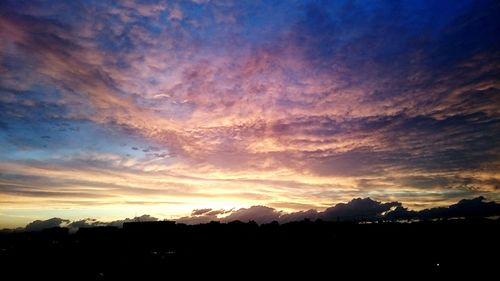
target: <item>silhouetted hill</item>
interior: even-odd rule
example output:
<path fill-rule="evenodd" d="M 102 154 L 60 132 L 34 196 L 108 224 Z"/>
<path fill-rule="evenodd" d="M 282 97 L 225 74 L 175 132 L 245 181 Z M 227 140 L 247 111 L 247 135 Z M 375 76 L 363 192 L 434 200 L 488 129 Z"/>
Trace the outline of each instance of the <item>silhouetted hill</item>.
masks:
<path fill-rule="evenodd" d="M 499 252 L 500 221 L 483 219 L 425 221 L 413 223 L 369 223 L 312 221 L 307 220 L 282 224 L 276 222 L 259 225 L 254 222 L 245 223 L 238 221 L 227 223 L 214 222 L 206 224 L 188 225 L 168 221 L 148 222 L 125 222 L 122 228 L 107 226 L 80 229 L 74 234 L 68 233 L 68 228 L 52 228 L 38 232 L 4 233 L 0 236 L 0 260 L 4 275 L 13 278 L 33 278 L 102 280 L 134 279 L 143 280 L 180 276 L 185 278 L 200 276 L 245 278 L 275 275 L 284 276 L 304 274 L 313 279 L 319 275 L 332 276 L 342 273 L 352 275 L 390 275 L 400 271 L 423 277 L 456 274 L 473 274 L 477 277 L 496 268 L 499 259 L 494 255 Z"/>

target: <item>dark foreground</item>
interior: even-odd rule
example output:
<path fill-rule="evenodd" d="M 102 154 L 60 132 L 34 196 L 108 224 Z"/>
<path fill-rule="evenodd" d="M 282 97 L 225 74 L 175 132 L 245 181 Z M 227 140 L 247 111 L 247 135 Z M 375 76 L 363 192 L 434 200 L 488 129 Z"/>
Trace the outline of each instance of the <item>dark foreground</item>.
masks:
<path fill-rule="evenodd" d="M 127 280 L 178 279 L 182 277 L 232 277 L 237 280 L 251 277 L 264 278 L 270 276 L 308 276 L 307 280 L 318 280 L 320 275 L 331 281 L 336 274 L 390 276 L 395 277 L 399 276 L 404 280 L 415 276 L 428 277 L 458 275 L 482 277 L 493 280 L 498 278 L 500 225 L 500 220 L 455 220 L 436 222 L 422 222 L 409 224 L 387 223 L 368 224 L 313 222 L 305 221 L 281 225 L 275 224 L 258 225 L 254 223 L 235 222 L 227 224 L 212 223 L 203 225 L 190 226 L 168 222 L 149 222 L 127 223 L 122 229 L 107 227 L 80 229 L 76 234 L 69 234 L 66 228 L 54 228 L 35 233 L 1 234 L 0 239 L 0 262 L 3 276 L 8 280 L 32 278 L 45 280 L 64 279 L 104 280 L 117 279 Z"/>

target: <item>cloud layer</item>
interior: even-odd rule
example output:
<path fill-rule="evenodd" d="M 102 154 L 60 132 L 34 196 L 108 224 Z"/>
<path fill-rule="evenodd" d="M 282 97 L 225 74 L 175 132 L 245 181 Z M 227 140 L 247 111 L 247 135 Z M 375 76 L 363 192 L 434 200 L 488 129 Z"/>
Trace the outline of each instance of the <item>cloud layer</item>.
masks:
<path fill-rule="evenodd" d="M 175 219 L 176 223 L 191 224 L 204 224 L 216 221 L 226 223 L 237 221 L 246 222 L 255 222 L 259 224 L 264 224 L 276 222 L 285 223 L 307 220 L 317 220 L 341 222 L 405 221 L 463 218 L 484 218 L 500 216 L 500 204 L 492 201 L 488 202 L 482 196 L 472 199 L 464 199 L 447 207 L 437 207 L 418 211 L 410 210 L 398 202 L 390 202 L 384 203 L 368 198 L 357 198 L 345 203 L 340 203 L 321 212 L 313 209 L 306 211 L 288 213 L 282 212 L 270 207 L 262 206 L 253 206 L 249 208 L 243 208 L 236 210 L 227 210 L 197 209 L 192 211 L 191 215 Z M 160 219 L 147 215 L 108 222 L 102 222 L 95 219 L 86 219 L 74 221 L 58 218 L 53 218 L 46 220 L 37 220 L 27 224 L 23 231 L 39 231 L 47 228 L 58 227 L 67 227 L 73 232 L 81 228 L 107 226 L 122 227 L 125 222 L 141 222 L 156 221 Z"/>
<path fill-rule="evenodd" d="M 48 4 L 44 1 L 2 1 L 0 8 L 0 201 L 3 211 L 0 217 L 15 224 L 28 218 L 19 209 L 35 211 L 74 208 L 84 212 L 99 205 L 101 218 L 112 216 L 124 209 L 130 217 L 142 206 L 156 206 L 155 213 L 180 216 L 195 208 L 231 209 L 258 205 L 273 206 L 286 211 L 321 209 L 354 197 L 369 197 L 385 201 L 399 201 L 416 209 L 449 204 L 460 198 L 484 197 L 499 201 L 500 78 L 499 2 L 493 1 L 428 1 L 396 3 L 356 3 L 349 1 L 250 2 L 212 1 L 129 1 L 99 3 L 86 1 L 60 1 Z M 272 216 L 273 210 L 258 210 Z"/>

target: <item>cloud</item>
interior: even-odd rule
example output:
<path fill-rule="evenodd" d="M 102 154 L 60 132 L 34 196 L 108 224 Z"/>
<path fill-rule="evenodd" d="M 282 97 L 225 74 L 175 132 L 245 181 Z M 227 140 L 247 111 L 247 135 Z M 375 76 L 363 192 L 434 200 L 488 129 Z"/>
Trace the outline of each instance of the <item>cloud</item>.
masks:
<path fill-rule="evenodd" d="M 500 204 L 493 201 L 487 202 L 484 197 L 478 197 L 471 199 L 462 199 L 457 203 L 446 207 L 426 209 L 418 212 L 418 217 L 421 218 L 431 219 L 448 218 L 471 217 L 485 217 L 500 216 Z"/>
<path fill-rule="evenodd" d="M 76 232 L 79 228 L 83 228 L 103 226 L 107 226 L 122 227 L 123 223 L 130 222 L 139 222 L 158 221 L 158 218 L 153 217 L 147 214 L 139 216 L 132 218 L 128 218 L 121 220 L 117 220 L 109 222 L 103 222 L 92 218 L 88 218 L 80 220 L 73 221 L 65 219 L 57 218 L 53 218 L 46 220 L 38 220 L 28 223 L 23 230 L 28 231 L 38 231 L 49 228 L 56 227 L 65 227 L 69 228 L 71 232 Z"/>
<path fill-rule="evenodd" d="M 396 208 L 402 205 L 398 202 L 391 202 L 383 203 L 367 198 L 362 199 L 358 198 L 354 199 L 347 203 L 340 203 L 333 207 L 328 208 L 323 212 L 319 214 L 319 218 L 323 219 L 327 221 L 344 220 L 354 220 L 358 221 L 363 220 L 367 220 L 369 221 L 378 219 L 383 217 L 383 213 L 388 212 L 392 208 Z"/>
<path fill-rule="evenodd" d="M 30 223 L 26 225 L 25 230 L 28 231 L 38 231 L 49 228 L 65 226 L 71 221 L 69 220 L 58 218 L 50 218 L 52 219 L 44 220 L 37 220 Z"/>
<path fill-rule="evenodd" d="M 317 210 L 311 209 L 306 211 L 301 211 L 289 213 L 284 213 L 280 215 L 279 220 L 276 220 L 280 223 L 286 223 L 291 222 L 302 221 L 306 219 L 310 220 L 314 220 L 317 219 L 319 214 Z"/>
<path fill-rule="evenodd" d="M 357 222 L 382 220 L 387 221 L 401 221 L 435 219 L 466 218 L 483 218 L 500 216 L 500 204 L 493 201 L 487 201 L 483 196 L 470 199 L 463 199 L 458 202 L 447 207 L 436 207 L 417 211 L 406 208 L 399 202 L 381 202 L 367 198 L 356 198 L 346 203 L 339 203 L 321 212 L 313 209 L 288 213 L 264 206 L 255 206 L 233 210 L 194 209 L 190 216 L 186 216 L 175 219 L 176 223 L 192 224 L 203 224 L 215 221 L 226 223 L 234 221 L 248 222 L 253 221 L 259 224 L 265 224 L 273 222 L 286 223 L 306 220 L 318 220 L 338 222 L 343 221 L 357 221 Z M 159 221 L 158 218 L 148 215 L 137 216 L 137 217 L 105 222 L 90 218 L 74 221 L 58 218 L 53 218 L 46 220 L 37 220 L 27 224 L 24 230 L 29 231 L 37 231 L 53 227 L 69 227 L 72 233 L 83 227 L 109 226 L 122 227 L 125 222 L 138 222 Z"/>
<path fill-rule="evenodd" d="M 83 228 L 97 227 L 104 226 L 108 226 L 108 223 L 102 222 L 92 218 L 88 218 L 81 220 L 73 221 L 65 226 L 69 228 L 69 233 L 74 233 L 78 231 L 78 229 Z M 112 226 L 117 226 L 121 227 L 123 225 L 115 224 Z"/>
<path fill-rule="evenodd" d="M 254 221 L 260 224 L 269 223 L 275 221 L 281 223 L 285 223 L 306 220 L 304 219 L 313 220 L 320 219 L 326 221 L 370 221 L 385 220 L 394 221 L 411 220 L 432 219 L 467 218 L 480 217 L 480 218 L 500 216 L 500 204 L 493 201 L 486 202 L 484 196 L 471 199 L 463 199 L 458 202 L 447 207 L 437 207 L 418 211 L 410 210 L 402 205 L 400 202 L 388 202 L 384 203 L 368 198 L 357 198 L 345 203 L 339 203 L 320 212 L 316 210 L 312 209 L 305 211 L 292 212 L 288 213 L 264 206 L 253 206 L 249 208 L 243 208 L 233 211 L 229 211 L 227 216 L 220 218 L 216 216 L 203 215 L 207 213 L 204 209 L 202 214 L 184 217 L 175 221 L 190 224 L 207 223 L 211 221 L 219 221 L 223 222 L 240 221 L 245 222 Z"/>
<path fill-rule="evenodd" d="M 70 228 L 74 228 L 76 229 L 84 227 L 90 227 L 98 225 L 102 223 L 100 222 L 95 219 L 89 218 L 81 220 L 71 222 L 68 226 Z"/>
<path fill-rule="evenodd" d="M 438 219 L 461 218 L 477 218 L 494 217 L 500 215 L 500 204 L 493 201 L 486 201 L 485 197 L 480 196 L 472 199 L 463 199 L 458 202 L 447 207 L 440 207 L 430 208 L 418 211 L 409 210 L 399 204 L 396 208 L 392 208 L 384 214 L 383 218 L 390 220 L 407 220 Z"/>
<path fill-rule="evenodd" d="M 111 226 L 122 227 L 123 225 L 123 223 L 132 222 L 143 222 L 158 221 L 159 219 L 146 214 L 145 215 L 139 216 L 132 218 L 128 218 L 121 220 L 117 220 L 107 223 L 107 225 Z"/>
<path fill-rule="evenodd" d="M 175 219 L 176 223 L 193 224 L 197 224 L 208 223 L 214 221 L 220 221 L 221 219 L 220 215 L 230 214 L 234 211 L 232 209 L 228 210 L 221 209 L 217 210 L 214 210 L 210 208 L 205 208 L 203 209 L 195 209 L 192 211 L 190 216 L 186 216 Z"/>
<path fill-rule="evenodd" d="M 223 215 L 229 213 L 230 213 L 234 210 L 232 209 L 227 210 L 221 209 L 217 210 L 212 210 L 206 213 L 206 215 Z"/>
<path fill-rule="evenodd" d="M 196 209 L 192 211 L 191 215 L 194 216 L 201 215 L 209 212 L 213 210 L 210 208 L 206 208 L 204 209 Z"/>
<path fill-rule="evenodd" d="M 276 209 L 264 206 L 253 206 L 249 208 L 242 208 L 235 211 L 230 214 L 222 219 L 223 222 L 238 221 L 247 222 L 254 221 L 260 224 L 265 223 L 269 223 L 273 221 L 277 221 L 282 213 Z"/>
<path fill-rule="evenodd" d="M 36 206 L 47 204 L 81 207 L 109 204 L 119 208 L 128 202 L 178 202 L 185 207 L 169 211 L 169 215 L 182 216 L 186 207 L 198 208 L 208 201 L 237 208 L 254 205 L 273 206 L 277 201 L 296 205 L 291 210 L 324 208 L 334 195 L 337 200 L 370 196 L 379 200 L 398 200 L 409 206 L 430 207 L 447 204 L 458 198 L 480 196 L 498 198 L 500 115 L 500 74 L 497 30 L 500 5 L 495 1 L 375 3 L 368 5 L 346 1 L 301 3 L 219 2 L 121 1 L 96 5 L 92 2 L 72 1 L 45 5 L 41 2 L 7 1 L 0 3 L 0 146 L 0 192 L 11 211 L 16 206 Z M 248 210 L 262 214 L 263 222 L 278 215 L 269 209 Z M 208 212 L 204 220 L 222 217 Z M 377 209 L 368 215 L 378 217 Z"/>
<path fill-rule="evenodd" d="M 176 223 L 190 224 L 191 225 L 208 223 L 214 221 L 219 221 L 220 219 L 215 215 L 191 215 L 193 216 L 188 216 L 182 217 L 175 219 Z"/>

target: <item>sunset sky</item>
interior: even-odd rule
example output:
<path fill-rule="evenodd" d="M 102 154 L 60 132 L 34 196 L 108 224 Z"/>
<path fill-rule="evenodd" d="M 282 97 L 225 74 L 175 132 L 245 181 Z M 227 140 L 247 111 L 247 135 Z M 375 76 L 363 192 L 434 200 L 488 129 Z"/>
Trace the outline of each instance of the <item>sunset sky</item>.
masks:
<path fill-rule="evenodd" d="M 189 215 L 193 209 L 235 210 L 260 205 L 290 212 L 312 209 L 322 210 L 336 203 L 367 197 L 384 202 L 397 201 L 414 210 L 452 204 L 461 199 L 483 196 L 489 200 L 500 201 L 500 1 L 277 1 L 219 1 L 215 0 L 153 1 L 0 1 L 0 227 L 18 227 L 36 219 L 50 218 L 111 220 L 147 214 L 168 219 Z"/>

